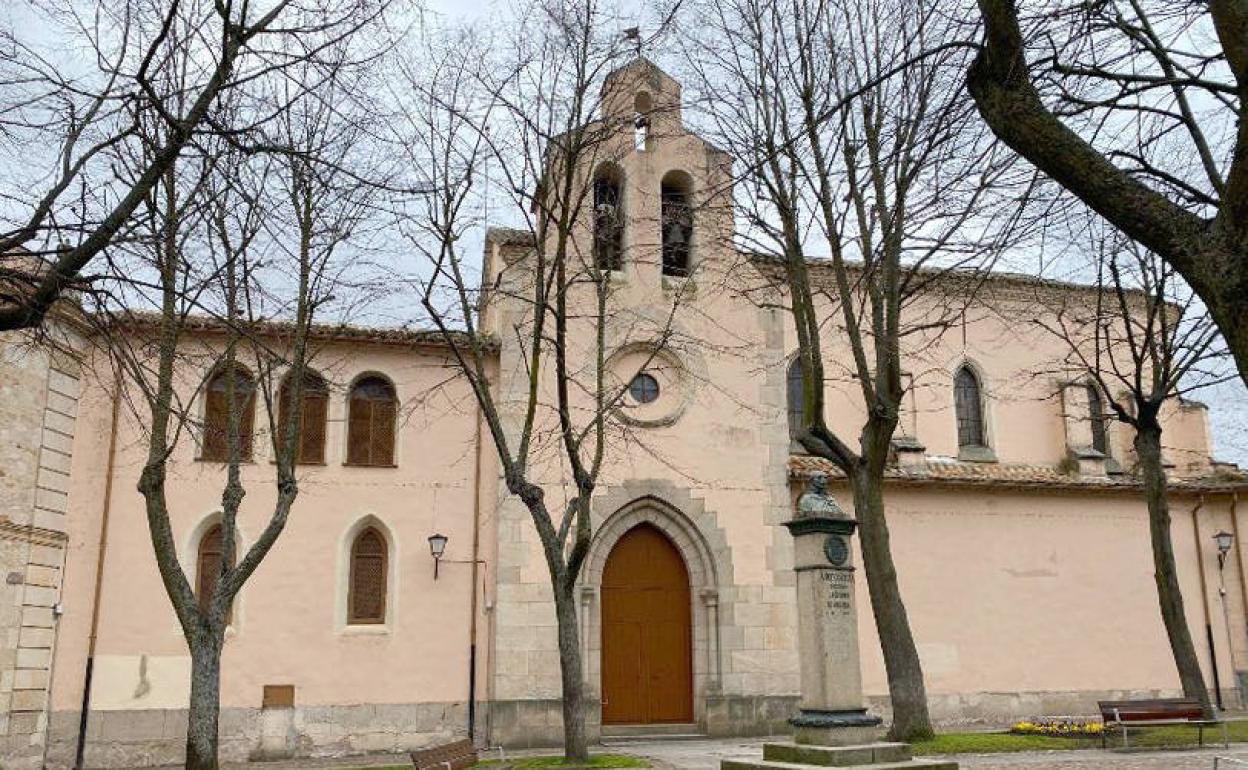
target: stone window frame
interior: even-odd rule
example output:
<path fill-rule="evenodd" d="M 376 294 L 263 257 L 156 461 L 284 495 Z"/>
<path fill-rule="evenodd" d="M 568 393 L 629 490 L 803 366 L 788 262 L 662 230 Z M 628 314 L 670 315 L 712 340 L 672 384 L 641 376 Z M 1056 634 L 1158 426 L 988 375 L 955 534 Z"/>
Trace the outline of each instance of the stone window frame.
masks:
<path fill-rule="evenodd" d="M 335 593 L 333 626 L 336 633 L 342 635 L 388 635 L 394 631 L 398 607 L 398 595 L 400 591 L 400 544 L 394 529 L 374 513 L 368 512 L 355 519 L 343 532 L 339 540 L 337 550 L 338 557 L 335 572 Z M 365 529 L 375 529 L 386 543 L 386 579 L 384 621 L 379 623 L 351 623 L 349 619 L 349 597 L 351 577 L 352 549 L 357 538 Z"/>
<path fill-rule="evenodd" d="M 182 546 L 179 556 L 179 562 L 194 592 L 199 582 L 200 546 L 204 538 L 213 528 L 222 523 L 222 511 L 214 511 L 201 517 L 192 528 Z M 233 598 L 230 617 L 225 630 L 227 638 L 237 634 L 245 621 L 245 597 L 247 585 L 245 582 Z M 236 559 L 240 559 L 245 553 L 247 540 L 240 522 L 236 520 L 235 525 L 236 551 Z M 176 624 L 176 614 L 174 618 Z"/>
<path fill-rule="evenodd" d="M 958 459 L 971 462 L 998 462 L 995 450 L 994 420 L 992 414 L 992 389 L 984 368 L 971 358 L 965 357 L 956 362 L 952 369 L 953 375 L 951 393 L 953 397 L 954 425 L 954 436 Z M 962 446 L 957 423 L 957 412 L 956 391 L 958 375 L 965 369 L 970 372 L 977 382 L 979 399 L 982 444 L 977 446 L 970 445 Z"/>

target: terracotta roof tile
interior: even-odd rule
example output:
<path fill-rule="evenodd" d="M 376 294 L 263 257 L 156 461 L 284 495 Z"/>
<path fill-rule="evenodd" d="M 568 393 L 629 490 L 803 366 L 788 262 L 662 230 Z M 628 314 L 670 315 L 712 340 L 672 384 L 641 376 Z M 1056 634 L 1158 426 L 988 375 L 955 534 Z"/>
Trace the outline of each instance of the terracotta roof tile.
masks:
<path fill-rule="evenodd" d="M 915 484 L 981 486 L 1012 488 L 1060 488 L 1090 490 L 1137 490 L 1141 485 L 1137 478 L 1123 473 L 1101 477 L 1069 475 L 1054 466 L 1023 464 L 964 462 L 949 458 L 929 457 L 924 464 L 905 468 L 893 466 L 886 470 L 886 479 Z M 1199 492 L 1248 490 L 1248 473 L 1223 473 L 1207 477 L 1174 479 L 1169 483 L 1173 490 Z M 844 478 L 844 474 L 829 460 L 809 455 L 791 455 L 789 461 L 789 475 L 791 479 L 805 479 L 815 472 L 824 472 L 832 479 Z"/>

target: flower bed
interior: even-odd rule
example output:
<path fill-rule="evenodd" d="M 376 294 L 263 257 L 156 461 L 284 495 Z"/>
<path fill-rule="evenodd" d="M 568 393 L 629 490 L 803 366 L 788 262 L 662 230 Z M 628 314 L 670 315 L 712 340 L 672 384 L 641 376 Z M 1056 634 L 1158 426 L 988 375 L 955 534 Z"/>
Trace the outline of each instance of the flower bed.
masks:
<path fill-rule="evenodd" d="M 1078 738 L 1100 736 L 1104 731 L 1104 724 L 1098 720 L 1073 717 L 1046 717 L 1040 719 L 1020 721 L 1012 725 L 1008 732 L 1019 735 L 1041 735 L 1055 737 Z"/>

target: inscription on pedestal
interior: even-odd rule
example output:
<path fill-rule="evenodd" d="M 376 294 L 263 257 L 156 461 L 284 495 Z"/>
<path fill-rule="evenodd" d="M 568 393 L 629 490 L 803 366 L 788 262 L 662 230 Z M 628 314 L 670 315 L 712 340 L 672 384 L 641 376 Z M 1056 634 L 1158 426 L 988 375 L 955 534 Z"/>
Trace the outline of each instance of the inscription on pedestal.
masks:
<path fill-rule="evenodd" d="M 820 579 L 826 589 L 826 605 L 831 615 L 849 615 L 853 609 L 852 601 L 853 579 L 851 572 L 838 570 L 824 570 L 819 573 Z"/>

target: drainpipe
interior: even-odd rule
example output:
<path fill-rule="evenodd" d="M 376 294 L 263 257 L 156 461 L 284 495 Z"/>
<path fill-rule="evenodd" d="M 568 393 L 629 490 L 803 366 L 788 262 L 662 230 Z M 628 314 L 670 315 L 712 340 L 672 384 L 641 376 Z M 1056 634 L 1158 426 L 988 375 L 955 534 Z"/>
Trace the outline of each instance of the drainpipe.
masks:
<path fill-rule="evenodd" d="M 1248 579 L 1246 581 L 1243 549 L 1240 540 L 1240 534 L 1237 511 L 1238 493 L 1232 492 L 1230 498 L 1230 517 L 1232 524 L 1239 587 L 1241 595 L 1241 613 L 1248 613 Z M 1236 676 L 1238 685 L 1238 672 Z"/>
<path fill-rule="evenodd" d="M 109 445 L 107 457 L 105 485 L 99 536 L 97 547 L 97 560 L 93 593 L 90 629 L 84 675 L 84 681 L 74 768 L 80 770 L 84 767 L 84 759 L 93 675 L 95 652 L 99 625 L 102 585 L 107 547 L 117 438 L 121 386 L 119 379 L 114 382 L 111 415 Z"/>
<path fill-rule="evenodd" d="M 471 580 L 469 660 L 468 683 L 467 726 L 469 740 L 475 742 L 477 671 L 478 605 L 478 589 L 480 558 L 480 534 L 482 451 L 482 410 L 478 400 L 476 411 L 475 435 L 473 525 Z"/>
<path fill-rule="evenodd" d="M 1207 582 L 1205 574 L 1205 563 L 1197 515 L 1205 502 L 1202 494 L 1191 512 L 1200 583 L 1202 606 L 1208 652 L 1210 660 L 1216 704 L 1219 710 L 1224 710 L 1214 639 L 1208 602 L 1208 595 Z"/>

